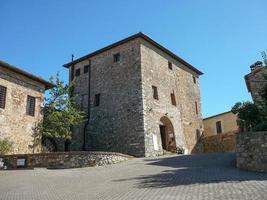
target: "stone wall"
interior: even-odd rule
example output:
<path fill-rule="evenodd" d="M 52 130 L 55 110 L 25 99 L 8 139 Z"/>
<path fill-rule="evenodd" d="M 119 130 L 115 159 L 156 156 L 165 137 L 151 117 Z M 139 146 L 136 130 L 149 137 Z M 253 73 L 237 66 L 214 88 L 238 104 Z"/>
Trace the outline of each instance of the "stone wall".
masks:
<path fill-rule="evenodd" d="M 40 152 L 41 148 L 40 138 L 36 137 L 36 130 L 35 128 L 38 122 L 42 119 L 41 108 L 41 104 L 43 103 L 45 86 L 22 75 L 13 72 L 7 69 L 0 66 L 0 85 L 1 85 L 7 88 L 6 104 L 5 109 L 0 109 L 0 139 L 7 138 L 13 143 L 13 149 L 10 153 L 27 153 Z M 26 115 L 27 94 L 36 98 L 35 112 L 35 116 Z"/>
<path fill-rule="evenodd" d="M 235 152 L 236 150 L 236 138 L 237 132 L 229 132 L 227 133 L 210 136 L 204 137 L 201 140 L 202 144 L 203 142 L 204 151 L 205 153 L 222 152 Z"/>
<path fill-rule="evenodd" d="M 160 121 L 162 117 L 168 118 L 173 126 L 176 145 L 177 148 L 182 149 L 187 153 L 192 151 L 197 142 L 196 132 L 198 128 L 199 132 L 203 127 L 201 111 L 199 84 L 199 78 L 197 74 L 186 67 L 182 64 L 165 53 L 144 40 L 142 40 L 141 47 L 142 82 L 144 111 L 145 136 L 146 150 L 146 156 L 151 156 L 159 154 L 162 154 L 162 144 L 159 125 L 165 125 Z M 158 100 L 153 98 L 152 86 L 156 86 L 158 91 Z M 170 94 L 174 93 L 176 101 L 176 105 L 172 105 Z M 169 69 L 168 64 L 170 61 L 172 64 L 172 69 Z M 197 103 L 198 111 L 197 113 L 196 110 L 195 101 Z M 195 77 L 196 83 L 194 83 L 193 77 Z"/>
<path fill-rule="evenodd" d="M 237 139 L 236 149 L 237 163 L 237 167 L 244 170 L 248 170 L 262 172 L 267 172 L 267 132 L 246 132 L 238 134 Z"/>
<path fill-rule="evenodd" d="M 249 92 L 251 93 L 252 98 L 255 103 L 260 103 L 262 100 L 261 94 L 263 89 L 266 84 L 266 82 L 263 76 L 263 73 L 266 72 L 267 67 L 258 67 L 254 69 L 253 70 L 253 71 L 247 75 L 246 74 L 245 78 Z"/>
<path fill-rule="evenodd" d="M 107 152 L 81 152 L 77 151 L 75 152 L 61 152 L 53 153 L 31 154 L 9 155 L 4 156 L 0 156 L 3 161 L 4 165 L 9 169 L 14 169 L 18 168 L 17 165 L 17 160 L 19 159 L 26 158 L 26 168 L 33 168 L 40 167 L 56 169 L 71 168 L 75 168 L 95 166 L 100 166 L 112 164 L 128 160 L 133 157 L 126 155 L 117 153 Z"/>

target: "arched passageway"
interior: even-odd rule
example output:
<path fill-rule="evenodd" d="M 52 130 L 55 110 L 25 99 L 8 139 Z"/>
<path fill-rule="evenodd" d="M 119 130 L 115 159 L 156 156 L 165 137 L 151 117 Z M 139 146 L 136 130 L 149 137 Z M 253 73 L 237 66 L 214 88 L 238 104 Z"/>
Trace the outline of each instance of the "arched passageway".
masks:
<path fill-rule="evenodd" d="M 160 126 L 159 124 L 161 138 L 162 144 L 162 148 L 167 151 L 176 152 L 177 148 L 176 149 L 175 135 L 173 126 L 170 120 L 165 116 L 160 119 Z"/>

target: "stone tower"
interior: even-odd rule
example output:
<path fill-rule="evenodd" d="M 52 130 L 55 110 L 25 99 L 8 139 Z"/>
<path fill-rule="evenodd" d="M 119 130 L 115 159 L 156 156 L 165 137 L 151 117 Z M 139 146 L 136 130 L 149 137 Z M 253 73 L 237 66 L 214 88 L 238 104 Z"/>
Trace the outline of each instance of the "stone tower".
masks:
<path fill-rule="evenodd" d="M 199 81 L 199 77 L 202 73 L 191 65 L 150 38 L 143 33 L 139 33 L 134 35 L 66 64 L 63 66 L 69 69 L 70 79 L 74 84 L 73 94 L 77 96 L 77 105 L 89 115 L 89 121 L 74 129 L 71 150 L 81 150 L 83 147 L 90 150 L 100 150 L 121 152 L 137 156 L 151 156 L 163 154 L 163 150 L 170 151 L 175 151 L 182 149 L 189 153 L 193 150 L 198 139 L 202 132 L 203 126 L 201 112 Z"/>

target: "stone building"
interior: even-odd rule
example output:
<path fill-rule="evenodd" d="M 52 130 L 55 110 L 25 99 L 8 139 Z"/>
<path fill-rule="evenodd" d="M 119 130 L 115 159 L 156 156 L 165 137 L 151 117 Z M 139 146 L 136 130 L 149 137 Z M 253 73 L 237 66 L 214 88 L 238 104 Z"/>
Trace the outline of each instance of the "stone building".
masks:
<path fill-rule="evenodd" d="M 206 137 L 221 134 L 234 133 L 238 132 L 239 129 L 237 123 L 237 115 L 232 113 L 233 112 L 230 111 L 226 112 L 211 116 L 203 119 L 204 128 L 204 132 L 203 136 Z"/>
<path fill-rule="evenodd" d="M 267 83 L 267 81 L 264 79 L 263 74 L 266 69 L 266 67 L 261 65 L 259 66 L 255 66 L 251 68 L 251 72 L 244 77 L 246 82 L 246 85 L 248 90 L 251 94 L 252 98 L 255 103 L 258 103 L 262 101 L 261 93 L 263 89 L 263 88 Z"/>
<path fill-rule="evenodd" d="M 204 130 L 203 137 L 201 141 L 202 141 L 204 152 L 235 152 L 236 146 L 236 136 L 239 131 L 239 128 L 237 124 L 237 115 L 232 113 L 233 112 L 230 111 L 222 113 L 212 116 L 208 117 L 204 119 L 203 118 Z"/>
<path fill-rule="evenodd" d="M 42 119 L 42 115 L 40 111 L 43 103 L 44 97 L 44 91 L 54 86 L 52 84 L 38 77 L 24 71 L 16 67 L 2 61 L 0 61 L 0 138 L 2 139 L 6 138 L 12 142 L 13 142 L 13 149 L 11 153 L 19 154 L 24 153 L 33 153 L 40 152 L 41 148 L 40 142 L 40 138 L 36 137 L 36 126 L 38 122 Z"/>
<path fill-rule="evenodd" d="M 163 150 L 170 151 L 176 151 L 181 148 L 187 153 L 191 152 L 201 134 L 203 127 L 201 111 L 201 107 L 199 83 L 199 77 L 203 73 L 144 34 L 138 33 L 120 41 L 63 65 L 69 69 L 70 81 L 73 81 L 73 95 L 77 95 L 77 105 L 88 114 L 89 120 L 84 124 L 79 127 L 74 128 L 73 134 L 73 138 L 70 145 L 70 150 L 78 150 L 82 149 L 115 151 L 137 156 L 151 156 L 163 154 Z"/>

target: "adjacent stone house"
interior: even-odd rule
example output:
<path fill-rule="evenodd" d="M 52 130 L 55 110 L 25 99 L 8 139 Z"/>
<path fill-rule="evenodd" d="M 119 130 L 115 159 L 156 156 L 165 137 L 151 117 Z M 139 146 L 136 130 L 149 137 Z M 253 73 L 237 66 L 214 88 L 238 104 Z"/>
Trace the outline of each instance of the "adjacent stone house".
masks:
<path fill-rule="evenodd" d="M 141 32 L 101 49 L 66 64 L 63 66 L 69 69 L 70 81 L 73 81 L 73 95 L 77 95 L 77 106 L 82 110 L 86 112 L 89 117 L 89 121 L 73 130 L 73 138 L 70 144 L 69 150 L 79 150 L 83 149 L 115 151 L 137 156 L 151 156 L 163 154 L 163 150 L 170 151 L 176 151 L 182 148 L 187 154 L 192 151 L 203 130 L 199 82 L 199 77 L 203 73 Z"/>
<path fill-rule="evenodd" d="M 246 85 L 248 90 L 251 94 L 252 98 L 255 103 L 258 103 L 262 101 L 261 93 L 263 89 L 263 87 L 267 84 L 267 80 L 264 79 L 263 74 L 265 70 L 266 72 L 266 67 L 264 66 L 256 66 L 251 68 L 251 72 L 244 77 L 246 82 Z"/>
<path fill-rule="evenodd" d="M 0 61 L 0 138 L 2 139 L 6 138 L 13 142 L 13 149 L 11 153 L 17 154 L 28 153 L 33 153 L 40 152 L 41 148 L 40 138 L 36 136 L 36 126 L 38 122 L 42 119 L 41 106 L 43 104 L 44 96 L 44 91 L 54 86 L 51 83 L 18 68 L 2 61 Z"/>
<path fill-rule="evenodd" d="M 203 145 L 204 152 L 233 152 L 235 151 L 236 141 L 236 136 L 239 131 L 239 129 L 237 123 L 237 115 L 232 113 L 233 112 L 230 111 L 226 112 L 211 116 L 203 119 L 204 129 L 204 133 L 202 138 L 201 141 Z"/>
<path fill-rule="evenodd" d="M 212 136 L 220 134 L 234 133 L 238 132 L 239 129 L 237 123 L 237 115 L 232 113 L 233 112 L 229 111 L 227 112 L 226 112 L 211 116 L 203 119 L 204 127 L 204 132 L 203 136 L 206 137 Z"/>

